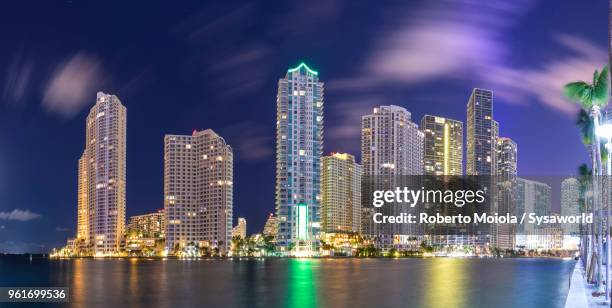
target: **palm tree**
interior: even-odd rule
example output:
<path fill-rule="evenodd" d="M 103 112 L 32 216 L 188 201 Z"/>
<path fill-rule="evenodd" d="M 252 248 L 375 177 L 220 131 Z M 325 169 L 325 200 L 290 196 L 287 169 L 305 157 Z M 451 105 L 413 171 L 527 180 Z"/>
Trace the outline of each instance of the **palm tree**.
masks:
<path fill-rule="evenodd" d="M 583 136 L 583 140 L 590 141 L 592 162 L 593 168 L 592 172 L 594 189 L 593 192 L 594 210 L 598 211 L 602 209 L 599 201 L 600 184 L 597 176 L 602 175 L 601 143 L 592 141 L 596 141 L 595 132 L 599 126 L 601 115 L 601 109 L 607 105 L 609 98 L 610 81 L 609 78 L 609 68 L 606 64 L 601 72 L 595 71 L 593 77 L 592 83 L 580 81 L 569 83 L 565 86 L 565 93 L 567 97 L 573 101 L 578 102 L 584 111 L 588 113 L 592 122 L 592 129 L 586 128 L 587 132 Z M 603 232 L 601 223 L 599 220 L 599 234 L 597 252 L 593 251 L 593 256 L 597 261 L 597 284 L 600 288 L 602 280 L 601 274 L 602 262 L 601 255 L 603 244 L 602 236 Z"/>
<path fill-rule="evenodd" d="M 587 269 L 586 277 L 589 283 L 595 283 L 592 263 L 593 248 L 594 242 L 592 236 L 594 233 L 594 225 L 589 223 L 588 227 L 582 223 L 580 226 L 581 238 L 581 255 L 587 258 L 581 258 L 583 267 Z M 584 213 L 593 212 L 592 208 L 589 204 L 592 199 L 591 195 L 591 190 L 592 172 L 586 164 L 581 164 L 578 168 L 578 172 L 577 177 L 580 189 L 580 195 L 579 199 L 580 211 Z"/>

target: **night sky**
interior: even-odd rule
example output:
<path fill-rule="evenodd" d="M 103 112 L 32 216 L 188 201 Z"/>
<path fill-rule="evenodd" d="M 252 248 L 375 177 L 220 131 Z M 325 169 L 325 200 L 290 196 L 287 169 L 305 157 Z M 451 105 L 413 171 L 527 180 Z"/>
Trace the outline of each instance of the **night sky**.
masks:
<path fill-rule="evenodd" d="M 0 12 L 0 252 L 47 251 L 62 244 L 75 233 L 77 201 L 77 163 L 84 146 L 85 118 L 98 90 L 117 95 L 128 110 L 127 177 L 127 216 L 149 212 L 163 207 L 163 134 L 189 134 L 195 129 L 213 128 L 234 148 L 234 217 L 245 216 L 250 234 L 261 230 L 267 214 L 274 211 L 274 137 L 277 82 L 288 69 L 304 61 L 325 81 L 325 152 L 348 152 L 359 156 L 360 117 L 378 105 L 400 104 L 409 110 L 417 124 L 426 113 L 465 121 L 467 100 L 473 87 L 493 89 L 495 97 L 494 118 L 500 122 L 500 135 L 514 139 L 519 145 L 519 175 L 571 175 L 587 157 L 574 124 L 577 108 L 562 98 L 563 83 L 592 77 L 592 71 L 606 64 L 607 20 L 607 1 L 529 0 L 488 0 L 389 1 L 327 0 L 319 1 L 268 1 L 252 2 L 222 1 L 164 2 L 104 1 L 104 5 L 78 1 L 3 2 Z"/>

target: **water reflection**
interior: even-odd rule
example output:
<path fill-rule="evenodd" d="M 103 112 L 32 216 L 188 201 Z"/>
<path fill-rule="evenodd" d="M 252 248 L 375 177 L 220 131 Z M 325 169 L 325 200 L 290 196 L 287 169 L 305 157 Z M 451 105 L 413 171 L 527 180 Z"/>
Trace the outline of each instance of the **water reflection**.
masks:
<path fill-rule="evenodd" d="M 298 307 L 302 308 L 313 307 L 317 307 L 316 277 L 314 271 L 319 270 L 317 266 L 320 261 L 319 260 L 305 259 L 289 259 L 288 278 L 286 307 Z"/>
<path fill-rule="evenodd" d="M 439 259 L 435 260 L 430 260 L 431 264 L 423 274 L 425 281 L 423 296 L 423 307 L 458 307 L 456 308 L 468 307 L 466 300 L 469 296 L 467 287 L 470 285 L 470 275 L 468 266 L 468 262 L 462 259 Z"/>
<path fill-rule="evenodd" d="M 71 300 L 70 305 L 42 304 L 36 307 L 85 307 L 89 308 L 188 307 L 308 307 L 492 307 L 499 308 L 522 307 L 563 307 L 568 287 L 567 283 L 575 262 L 550 259 L 540 260 L 516 259 L 381 259 L 279 259 L 234 261 L 226 260 L 103 260 L 85 259 L 32 261 L 0 257 L 0 286 L 70 286 Z"/>

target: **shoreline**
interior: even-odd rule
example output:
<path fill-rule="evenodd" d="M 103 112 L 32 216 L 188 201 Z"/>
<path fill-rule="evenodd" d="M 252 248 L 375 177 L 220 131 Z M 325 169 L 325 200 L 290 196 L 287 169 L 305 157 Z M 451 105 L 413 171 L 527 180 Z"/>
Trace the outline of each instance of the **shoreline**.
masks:
<path fill-rule="evenodd" d="M 96 259 L 100 260 L 109 259 L 132 259 L 155 260 L 166 260 L 170 259 L 181 260 L 221 260 L 244 261 L 248 260 L 277 259 L 298 259 L 302 260 L 309 259 L 434 259 L 438 258 L 455 259 L 543 259 L 576 260 L 573 258 L 553 256 L 506 256 L 502 257 L 488 256 L 445 256 L 441 255 L 417 256 L 370 256 L 366 257 L 348 256 L 318 256 L 306 257 L 284 256 L 264 256 L 258 257 L 254 256 L 228 257 L 195 257 L 187 258 L 175 256 L 109 256 L 101 257 L 87 256 L 65 257 L 52 257 L 47 254 L 27 254 L 0 254 L 0 257 L 22 257 L 43 258 L 51 260 L 89 259 Z"/>

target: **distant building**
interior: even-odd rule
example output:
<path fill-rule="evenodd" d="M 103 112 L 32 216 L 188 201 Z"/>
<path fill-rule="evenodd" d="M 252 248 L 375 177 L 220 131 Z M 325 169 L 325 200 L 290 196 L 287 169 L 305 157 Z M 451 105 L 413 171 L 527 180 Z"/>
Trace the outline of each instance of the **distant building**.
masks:
<path fill-rule="evenodd" d="M 497 205 L 494 211 L 500 215 L 504 215 L 509 214 L 513 215 L 516 211 L 517 177 L 518 148 L 516 142 L 509 138 L 503 137 L 498 137 L 496 141 L 496 168 L 497 174 L 495 178 L 497 186 Z M 496 224 L 495 234 L 493 245 L 502 249 L 513 249 L 515 245 L 516 226 L 513 224 Z"/>
<path fill-rule="evenodd" d="M 164 139 L 164 206 L 167 221 L 166 244 L 169 251 L 175 251 L 192 243 L 202 246 L 218 247 L 222 254 L 227 252 L 231 241 L 233 206 L 233 155 L 232 148 L 226 143 L 224 139 L 209 129 L 202 131 L 194 131 L 192 135 L 166 135 Z"/>
<path fill-rule="evenodd" d="M 571 216 L 580 215 L 580 207 L 579 203 L 580 195 L 580 184 L 576 178 L 569 177 L 563 180 L 561 184 L 561 216 Z M 579 235 L 579 231 L 578 224 L 571 224 L 567 223 L 562 226 L 566 235 Z"/>
<path fill-rule="evenodd" d="M 533 230 L 529 231 L 524 234 L 518 235 L 517 240 L 517 245 L 524 249 L 533 250 L 558 250 L 563 249 L 564 242 L 564 238 L 563 231 L 561 227 L 545 227 L 541 228 L 537 228 Z"/>
<path fill-rule="evenodd" d="M 133 216 L 129 218 L 125 238 L 125 250 L 128 255 L 148 256 L 161 255 L 164 248 L 165 230 L 166 226 L 164 209 L 156 211 L 157 212 Z"/>
<path fill-rule="evenodd" d="M 424 148 L 423 152 L 424 172 L 427 175 L 463 175 L 463 122 L 441 117 L 429 115 L 425 115 L 421 120 L 421 129 L 424 134 Z"/>
<path fill-rule="evenodd" d="M 516 210 L 516 214 L 519 218 L 525 213 L 534 213 L 538 216 L 545 216 L 550 215 L 551 211 L 552 201 L 551 202 L 552 188 L 547 184 L 522 178 L 517 178 Z M 527 233 L 535 230 L 536 228 L 535 224 L 529 224 L 526 223 L 518 225 L 517 233 Z"/>
<path fill-rule="evenodd" d="M 326 233 L 341 232 L 360 232 L 361 228 L 361 166 L 356 163 L 354 156 L 347 154 L 336 153 L 322 158 L 321 221 L 321 231 Z"/>
<path fill-rule="evenodd" d="M 278 228 L 278 224 L 277 217 L 270 213 L 266 222 L 264 226 L 263 233 L 264 236 L 271 236 L 276 239 Z"/>
<path fill-rule="evenodd" d="M 288 70 L 285 76 L 278 81 L 278 90 L 276 102 L 276 214 L 278 222 L 277 244 L 283 253 L 292 254 L 308 255 L 316 251 L 319 242 L 320 222 L 319 212 L 320 208 L 320 192 L 321 158 L 323 150 L 323 126 L 324 84 L 320 80 L 317 72 L 309 68 L 306 64 L 302 63 L 296 67 Z"/>
<path fill-rule="evenodd" d="M 233 228 L 232 233 L 232 237 L 238 236 L 242 238 L 242 239 L 246 239 L 247 235 L 247 223 L 246 218 L 240 217 L 238 219 L 238 224 Z"/>
<path fill-rule="evenodd" d="M 86 120 L 86 141 L 84 150 L 78 164 L 78 209 L 77 246 L 81 248 L 80 254 L 87 255 L 117 255 L 121 248 L 125 227 L 126 199 L 125 195 L 126 177 L 126 135 L 127 111 L 116 96 L 98 92 L 95 105 L 91 108 Z"/>
<path fill-rule="evenodd" d="M 165 216 L 164 210 L 160 208 L 157 212 L 133 216 L 129 218 L 127 228 L 127 233 L 134 233 L 141 234 L 142 237 L 153 238 L 158 238 L 162 239 L 165 238 L 166 221 Z"/>

